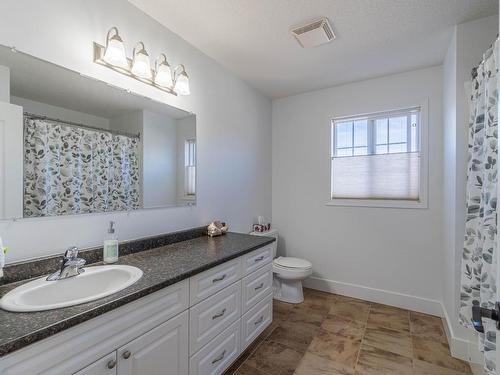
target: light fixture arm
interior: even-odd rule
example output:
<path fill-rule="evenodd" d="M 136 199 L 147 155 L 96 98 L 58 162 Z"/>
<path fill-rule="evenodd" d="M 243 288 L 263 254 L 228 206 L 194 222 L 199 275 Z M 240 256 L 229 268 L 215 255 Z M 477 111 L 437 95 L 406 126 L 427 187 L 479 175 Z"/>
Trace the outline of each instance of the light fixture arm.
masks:
<path fill-rule="evenodd" d="M 108 47 L 109 43 L 109 41 L 113 38 L 117 38 L 120 42 L 121 40 L 120 36 L 119 38 L 119 33 L 117 27 L 113 26 L 108 32 L 107 34 L 106 41 L 106 48 Z M 114 35 L 111 35 L 111 34 L 114 30 Z"/>
<path fill-rule="evenodd" d="M 145 46 L 143 42 L 141 41 L 139 41 L 136 45 L 133 50 L 133 55 L 135 58 L 136 54 L 137 54 L 141 53 L 147 56 L 149 56 L 145 49 Z M 140 46 L 140 49 L 136 48 Z"/>
<path fill-rule="evenodd" d="M 187 78 L 188 76 L 186 72 L 185 66 L 182 64 L 180 64 L 176 66 L 174 70 L 174 79 L 175 81 L 180 74 L 185 74 Z"/>
<path fill-rule="evenodd" d="M 158 57 L 155 62 L 155 68 L 157 72 L 160 65 L 168 65 L 166 66 L 170 67 L 170 64 L 168 63 L 166 55 L 163 53 L 161 53 Z"/>

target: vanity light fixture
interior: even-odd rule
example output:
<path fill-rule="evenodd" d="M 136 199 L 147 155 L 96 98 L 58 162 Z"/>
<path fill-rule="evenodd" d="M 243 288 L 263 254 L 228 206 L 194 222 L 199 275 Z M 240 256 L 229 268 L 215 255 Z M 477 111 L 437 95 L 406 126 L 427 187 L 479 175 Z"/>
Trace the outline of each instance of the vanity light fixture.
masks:
<path fill-rule="evenodd" d="M 106 45 L 103 58 L 104 61 L 111 65 L 123 68 L 128 68 L 128 63 L 126 55 L 125 48 L 123 41 L 119 35 L 117 27 L 112 27 L 108 32 L 106 40 Z"/>
<path fill-rule="evenodd" d="M 146 52 L 145 47 L 143 42 L 138 42 L 133 51 L 133 59 L 131 73 L 136 76 L 141 78 L 150 79 L 152 78 L 151 67 L 148 53 Z"/>
<path fill-rule="evenodd" d="M 169 88 L 173 86 L 172 72 L 169 64 L 167 60 L 166 55 L 162 53 L 156 60 L 155 65 L 155 74 L 154 83 L 160 86 L 165 87 L 169 87 Z"/>
<path fill-rule="evenodd" d="M 179 64 L 174 70 L 175 78 L 174 90 L 180 95 L 190 95 L 189 78 L 186 72 L 185 68 L 183 64 Z"/>
<path fill-rule="evenodd" d="M 95 42 L 93 43 L 94 49 L 94 62 L 135 79 L 173 95 L 190 95 L 189 78 L 183 64 L 179 65 L 172 71 L 165 54 L 162 53 L 155 61 L 155 66 L 153 71 L 151 67 L 150 59 L 143 42 L 138 42 L 133 51 L 132 60 L 126 56 L 124 43 L 120 36 L 116 27 L 112 27 L 108 32 L 105 47 Z"/>

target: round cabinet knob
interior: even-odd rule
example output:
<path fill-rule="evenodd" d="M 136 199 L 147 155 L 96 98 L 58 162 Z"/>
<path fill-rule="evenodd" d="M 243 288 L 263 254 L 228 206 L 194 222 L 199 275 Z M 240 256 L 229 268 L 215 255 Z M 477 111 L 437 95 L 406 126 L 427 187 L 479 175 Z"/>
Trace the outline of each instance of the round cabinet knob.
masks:
<path fill-rule="evenodd" d="M 131 355 L 131 352 L 127 350 L 128 351 L 123 352 L 122 356 L 124 359 L 128 359 Z"/>
<path fill-rule="evenodd" d="M 113 369 L 116 365 L 116 361 L 114 360 L 110 360 L 107 364 L 107 368 L 109 369 Z"/>

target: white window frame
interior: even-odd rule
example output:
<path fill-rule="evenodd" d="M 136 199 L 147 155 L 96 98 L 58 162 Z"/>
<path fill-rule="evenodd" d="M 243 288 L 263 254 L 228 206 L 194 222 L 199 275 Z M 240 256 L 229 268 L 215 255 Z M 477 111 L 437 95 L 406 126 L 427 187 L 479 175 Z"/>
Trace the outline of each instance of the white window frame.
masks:
<path fill-rule="evenodd" d="M 189 200 L 193 200 L 196 196 L 197 190 L 197 180 L 196 176 L 197 162 L 197 146 L 195 138 L 190 138 L 185 140 L 184 147 L 185 158 L 184 159 L 184 198 Z M 195 167 L 195 174 L 194 193 L 188 193 L 188 167 Z M 188 160 L 191 159 L 189 151 L 189 145 L 193 144 L 193 157 L 192 164 L 189 163 Z"/>
<path fill-rule="evenodd" d="M 410 105 L 396 109 L 349 116 L 331 116 L 329 126 L 328 124 L 330 142 L 328 153 L 330 161 L 329 164 L 329 201 L 325 204 L 328 206 L 367 207 L 418 209 L 424 209 L 428 208 L 428 124 L 429 117 L 428 110 L 428 98 L 419 105 Z M 382 117 L 396 113 L 404 112 L 415 107 L 420 107 L 419 122 L 420 120 L 419 135 L 420 156 L 419 195 L 419 200 L 402 200 L 380 199 L 356 199 L 332 198 L 332 152 L 335 140 L 332 134 L 333 122 L 343 118 L 348 119 L 371 117 Z"/>

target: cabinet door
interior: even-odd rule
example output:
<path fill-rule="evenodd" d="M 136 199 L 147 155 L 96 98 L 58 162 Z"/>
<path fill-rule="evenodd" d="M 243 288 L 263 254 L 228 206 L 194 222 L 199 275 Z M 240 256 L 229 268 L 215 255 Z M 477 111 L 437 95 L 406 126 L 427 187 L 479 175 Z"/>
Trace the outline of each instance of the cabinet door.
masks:
<path fill-rule="evenodd" d="M 79 371 L 73 375 L 116 375 L 117 373 L 116 352 L 113 352 Z"/>
<path fill-rule="evenodd" d="M 188 375 L 188 312 L 185 311 L 120 348 L 117 352 L 118 358 L 118 375 Z"/>

